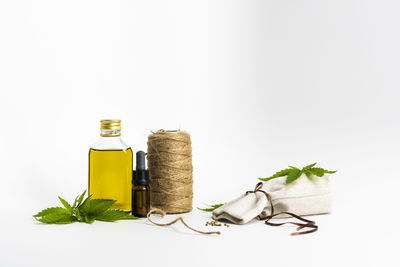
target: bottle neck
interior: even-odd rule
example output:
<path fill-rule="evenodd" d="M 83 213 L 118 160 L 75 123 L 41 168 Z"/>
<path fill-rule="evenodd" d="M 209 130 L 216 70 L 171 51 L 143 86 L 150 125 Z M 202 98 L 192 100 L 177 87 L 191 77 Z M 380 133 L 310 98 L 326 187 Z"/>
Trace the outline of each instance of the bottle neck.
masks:
<path fill-rule="evenodd" d="M 130 148 L 128 145 L 123 142 L 120 135 L 121 135 L 121 131 L 119 130 L 101 130 L 100 139 L 90 148 L 102 150 L 114 149 L 118 149 L 125 150 Z"/>
<path fill-rule="evenodd" d="M 105 137 L 119 137 L 121 134 L 121 130 L 109 129 L 101 129 L 101 131 L 100 136 Z"/>

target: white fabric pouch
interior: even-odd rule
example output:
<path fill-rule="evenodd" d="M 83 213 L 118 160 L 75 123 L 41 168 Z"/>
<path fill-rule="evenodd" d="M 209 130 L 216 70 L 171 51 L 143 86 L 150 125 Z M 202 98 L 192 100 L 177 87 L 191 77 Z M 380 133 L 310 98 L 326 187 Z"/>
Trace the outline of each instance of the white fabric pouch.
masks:
<path fill-rule="evenodd" d="M 320 177 L 313 176 L 309 178 L 304 174 L 289 185 L 285 185 L 286 177 L 282 177 L 270 180 L 264 183 L 262 190 L 268 193 L 271 197 L 274 210 L 274 214 L 282 212 L 290 212 L 301 216 L 308 215 L 322 214 L 331 212 L 331 188 L 329 176 L 327 175 Z M 247 193 L 233 200 L 214 210 L 212 214 L 213 219 L 218 220 L 225 220 L 237 224 L 245 224 L 255 218 L 264 219 L 271 214 L 271 206 L 265 193 L 257 191 L 253 193 Z M 282 214 L 277 217 L 285 218 L 285 214 Z"/>

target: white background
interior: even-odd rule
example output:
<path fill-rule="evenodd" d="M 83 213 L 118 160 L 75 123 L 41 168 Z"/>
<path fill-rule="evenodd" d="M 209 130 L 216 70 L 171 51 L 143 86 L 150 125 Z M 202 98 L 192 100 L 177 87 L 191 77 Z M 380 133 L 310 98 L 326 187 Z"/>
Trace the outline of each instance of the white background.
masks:
<path fill-rule="evenodd" d="M 400 184 L 399 173 L 400 27 L 399 2 L 362 0 L 244 1 L 164 1 L 1 1 L 0 6 L 0 224 L 0 266 L 247 266 L 398 266 Z M 289 165 L 303 166 L 315 162 L 325 168 L 339 170 L 332 178 L 334 189 L 334 210 L 331 215 L 313 216 L 321 229 L 312 235 L 289 237 L 292 227 L 272 228 L 260 222 L 220 229 L 224 232 L 219 237 L 203 236 L 188 231 L 181 225 L 165 228 L 149 225 L 146 220 L 109 223 L 58 225 L 40 225 L 30 216 L 44 208 L 57 204 L 58 194 L 71 201 L 87 187 L 87 150 L 98 138 L 99 120 L 105 118 L 122 118 L 123 138 L 134 150 L 146 150 L 147 134 L 160 128 L 186 130 L 192 135 L 194 175 L 194 207 L 227 201 L 254 187 L 258 177 L 267 176 Z M 196 210 L 184 215 L 189 224 L 203 230 L 210 215 Z"/>

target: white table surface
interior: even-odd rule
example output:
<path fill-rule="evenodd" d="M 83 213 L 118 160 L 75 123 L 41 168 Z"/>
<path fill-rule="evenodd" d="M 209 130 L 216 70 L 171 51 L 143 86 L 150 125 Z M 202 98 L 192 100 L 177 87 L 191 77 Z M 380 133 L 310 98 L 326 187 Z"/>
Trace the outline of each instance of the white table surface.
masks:
<path fill-rule="evenodd" d="M 341 200 L 336 200 L 334 212 L 329 215 L 309 216 L 318 223 L 319 229 L 316 233 L 293 237 L 288 234 L 294 230 L 293 226 L 270 227 L 259 221 L 254 221 L 246 225 L 233 225 L 229 227 L 205 227 L 205 222 L 210 220 L 210 213 L 197 210 L 182 215 L 187 223 L 195 228 L 203 230 L 221 230 L 221 235 L 201 235 L 186 229 L 180 222 L 168 228 L 151 225 L 146 219 L 134 221 L 121 221 L 113 223 L 96 222 L 92 224 L 76 223 L 68 225 L 46 225 L 35 222 L 31 216 L 33 210 L 23 209 L 17 214 L 2 214 L 0 248 L 1 253 L 0 266 L 72 266 L 77 263 L 81 266 L 224 266 L 228 264 L 236 266 L 267 265 L 290 266 L 398 266 L 399 261 L 397 256 L 399 233 L 397 226 L 398 216 L 395 201 L 399 183 L 386 186 L 385 193 L 377 196 L 368 188 L 362 189 L 358 196 L 363 198 L 350 201 L 345 194 Z M 165 218 L 153 217 L 157 222 L 168 222 L 177 216 L 168 214 Z"/>

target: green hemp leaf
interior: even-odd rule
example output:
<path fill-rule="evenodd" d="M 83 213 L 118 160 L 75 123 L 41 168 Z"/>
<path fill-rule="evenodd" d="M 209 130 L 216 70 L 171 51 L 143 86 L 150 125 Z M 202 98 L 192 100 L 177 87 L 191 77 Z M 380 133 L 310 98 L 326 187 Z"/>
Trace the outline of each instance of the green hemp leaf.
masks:
<path fill-rule="evenodd" d="M 275 174 L 269 177 L 263 178 L 259 178 L 259 180 L 266 181 L 280 177 L 286 176 L 286 184 L 289 184 L 293 182 L 299 178 L 302 174 L 305 174 L 310 180 L 314 176 L 323 177 L 326 173 L 331 174 L 336 173 L 336 171 L 329 171 L 322 168 L 317 167 L 313 167 L 318 163 L 314 163 L 301 168 L 303 169 L 296 168 L 298 167 L 289 166 L 289 168 L 276 172 Z"/>
<path fill-rule="evenodd" d="M 225 204 L 217 204 L 213 205 L 206 205 L 210 207 L 208 208 L 201 208 L 197 207 L 197 209 L 207 212 L 211 212 L 220 207 L 224 205 Z"/>
<path fill-rule="evenodd" d="M 118 210 L 107 210 L 100 215 L 96 217 L 96 220 L 108 222 L 113 222 L 119 220 L 128 220 L 132 219 L 133 216 L 130 215 L 122 211 Z"/>
<path fill-rule="evenodd" d="M 53 207 L 45 209 L 33 216 L 36 220 L 46 224 L 65 224 L 77 222 L 87 223 L 91 224 L 96 220 L 100 221 L 113 222 L 119 220 L 130 220 L 139 219 L 138 217 L 132 216 L 125 212 L 120 210 L 114 210 L 109 208 L 116 202 L 116 200 L 106 199 L 92 199 L 89 195 L 85 200 L 84 197 L 86 190 L 76 198 L 72 206 L 67 201 L 60 197 L 58 197 L 64 207 Z"/>

